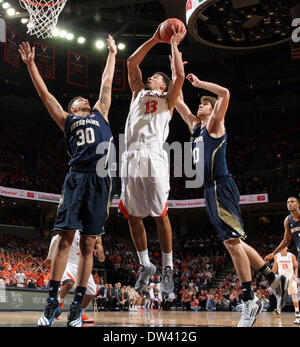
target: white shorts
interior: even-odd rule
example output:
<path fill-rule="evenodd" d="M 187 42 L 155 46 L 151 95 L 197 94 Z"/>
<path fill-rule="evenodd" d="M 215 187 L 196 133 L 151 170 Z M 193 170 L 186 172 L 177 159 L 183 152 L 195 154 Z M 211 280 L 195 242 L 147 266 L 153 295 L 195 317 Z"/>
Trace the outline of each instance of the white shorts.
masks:
<path fill-rule="evenodd" d="M 71 280 L 73 283 L 73 289 L 75 289 L 77 272 L 78 265 L 70 263 L 67 263 L 64 273 L 61 280 L 62 283 L 67 280 Z M 91 274 L 88 280 L 86 292 L 87 295 L 96 295 L 97 291 L 96 285 L 94 281 L 92 274 Z"/>
<path fill-rule="evenodd" d="M 123 153 L 121 170 L 122 190 L 119 207 L 124 216 L 128 218 L 130 215 L 143 218 L 149 215 L 153 217 L 163 216 L 167 214 L 167 202 L 170 188 L 169 175 L 169 165 L 167 153 L 162 149 L 150 150 L 146 148 L 144 149 L 127 151 Z"/>

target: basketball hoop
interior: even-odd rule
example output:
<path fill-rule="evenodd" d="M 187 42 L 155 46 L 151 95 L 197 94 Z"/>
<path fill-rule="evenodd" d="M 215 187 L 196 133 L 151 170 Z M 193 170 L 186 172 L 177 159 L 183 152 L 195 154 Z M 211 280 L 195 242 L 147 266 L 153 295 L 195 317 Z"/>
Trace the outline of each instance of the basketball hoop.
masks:
<path fill-rule="evenodd" d="M 53 31 L 55 28 L 57 23 L 58 17 L 60 13 L 66 4 L 67 0 L 51 0 L 53 1 L 45 0 L 36 1 L 26 0 L 19 0 L 21 7 L 27 10 L 30 16 L 27 33 L 31 35 L 36 35 L 37 37 L 48 38 L 53 37 Z"/>

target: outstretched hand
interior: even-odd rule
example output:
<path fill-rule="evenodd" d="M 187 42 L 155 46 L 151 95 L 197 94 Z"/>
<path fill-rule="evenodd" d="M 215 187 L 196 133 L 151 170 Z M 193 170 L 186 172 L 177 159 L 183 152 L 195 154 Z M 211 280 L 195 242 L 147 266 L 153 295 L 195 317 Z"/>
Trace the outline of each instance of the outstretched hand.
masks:
<path fill-rule="evenodd" d="M 178 45 L 180 44 L 180 43 L 184 38 L 186 34 L 186 29 L 185 27 L 181 27 L 179 31 L 177 33 L 174 27 L 172 25 L 173 34 L 170 40 L 170 44 L 175 43 Z"/>
<path fill-rule="evenodd" d="M 163 23 L 161 23 L 156 30 L 153 36 L 153 39 L 158 43 L 164 43 L 164 42 L 161 38 L 159 32 L 160 34 L 160 28 L 162 24 Z"/>
<path fill-rule="evenodd" d="M 200 81 L 197 76 L 194 76 L 196 75 L 190 73 L 190 74 L 187 75 L 186 78 L 194 87 L 198 87 L 197 86 L 200 82 Z"/>
<path fill-rule="evenodd" d="M 32 64 L 34 62 L 35 54 L 35 47 L 32 47 L 32 50 L 28 42 L 23 42 L 19 45 L 19 49 L 18 50 L 24 63 L 28 65 Z"/>
<path fill-rule="evenodd" d="M 111 53 L 117 54 L 117 46 L 116 46 L 114 38 L 109 34 L 108 37 L 107 41 L 108 45 L 108 47 Z"/>

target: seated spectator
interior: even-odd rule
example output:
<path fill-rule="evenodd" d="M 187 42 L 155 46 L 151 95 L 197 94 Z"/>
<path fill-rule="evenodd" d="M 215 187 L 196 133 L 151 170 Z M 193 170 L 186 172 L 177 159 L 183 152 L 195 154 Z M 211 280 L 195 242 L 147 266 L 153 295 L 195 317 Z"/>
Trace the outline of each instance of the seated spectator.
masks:
<path fill-rule="evenodd" d="M 216 300 L 215 300 L 213 295 L 211 294 L 209 294 L 207 299 L 206 306 L 206 310 L 209 311 L 216 311 Z"/>
<path fill-rule="evenodd" d="M 194 294 L 193 293 L 191 300 L 191 309 L 196 312 L 200 310 L 202 308 L 199 305 L 199 301 L 196 295 Z"/>
<path fill-rule="evenodd" d="M 118 304 L 119 308 L 123 311 L 128 311 L 129 309 L 129 297 L 128 292 L 125 291 L 125 287 L 122 287 L 118 296 Z"/>
<path fill-rule="evenodd" d="M 151 287 L 149 286 L 147 286 L 146 290 L 142 292 L 142 295 L 144 299 L 144 307 L 146 310 L 150 310 L 151 306 L 151 294 L 150 296 L 151 291 Z"/>
<path fill-rule="evenodd" d="M 154 288 L 152 298 L 151 296 L 152 304 L 152 309 L 156 310 L 161 308 L 162 300 L 162 296 L 159 289 L 158 288 Z"/>
<path fill-rule="evenodd" d="M 174 304 L 175 302 L 175 297 L 176 299 L 174 292 L 172 292 L 168 294 L 163 294 L 162 297 L 162 303 L 161 305 L 163 310 L 169 311 Z"/>
<path fill-rule="evenodd" d="M 97 307 L 98 307 L 98 311 L 105 310 L 107 310 L 107 295 L 108 285 L 107 283 L 102 287 L 100 288 L 98 293 L 96 297 Z"/>
<path fill-rule="evenodd" d="M 199 294 L 198 297 L 200 310 L 205 311 L 206 309 L 207 295 L 208 297 L 207 291 L 202 289 Z"/>
<path fill-rule="evenodd" d="M 188 311 L 190 311 L 191 305 L 191 294 L 189 289 L 184 288 L 182 291 L 181 301 L 181 305 L 184 311 L 185 308 Z"/>

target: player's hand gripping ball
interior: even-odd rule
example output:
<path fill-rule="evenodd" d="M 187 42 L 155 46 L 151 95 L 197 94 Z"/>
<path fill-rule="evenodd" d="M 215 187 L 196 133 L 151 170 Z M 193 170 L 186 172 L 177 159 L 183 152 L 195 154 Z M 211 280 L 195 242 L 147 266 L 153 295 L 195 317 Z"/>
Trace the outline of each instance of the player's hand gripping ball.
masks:
<path fill-rule="evenodd" d="M 174 28 L 177 33 L 183 28 L 185 28 L 185 24 L 180 20 L 176 18 L 169 18 L 160 24 L 159 31 L 159 35 L 162 41 L 166 43 L 170 44 L 170 40 L 174 33 L 172 28 Z"/>

